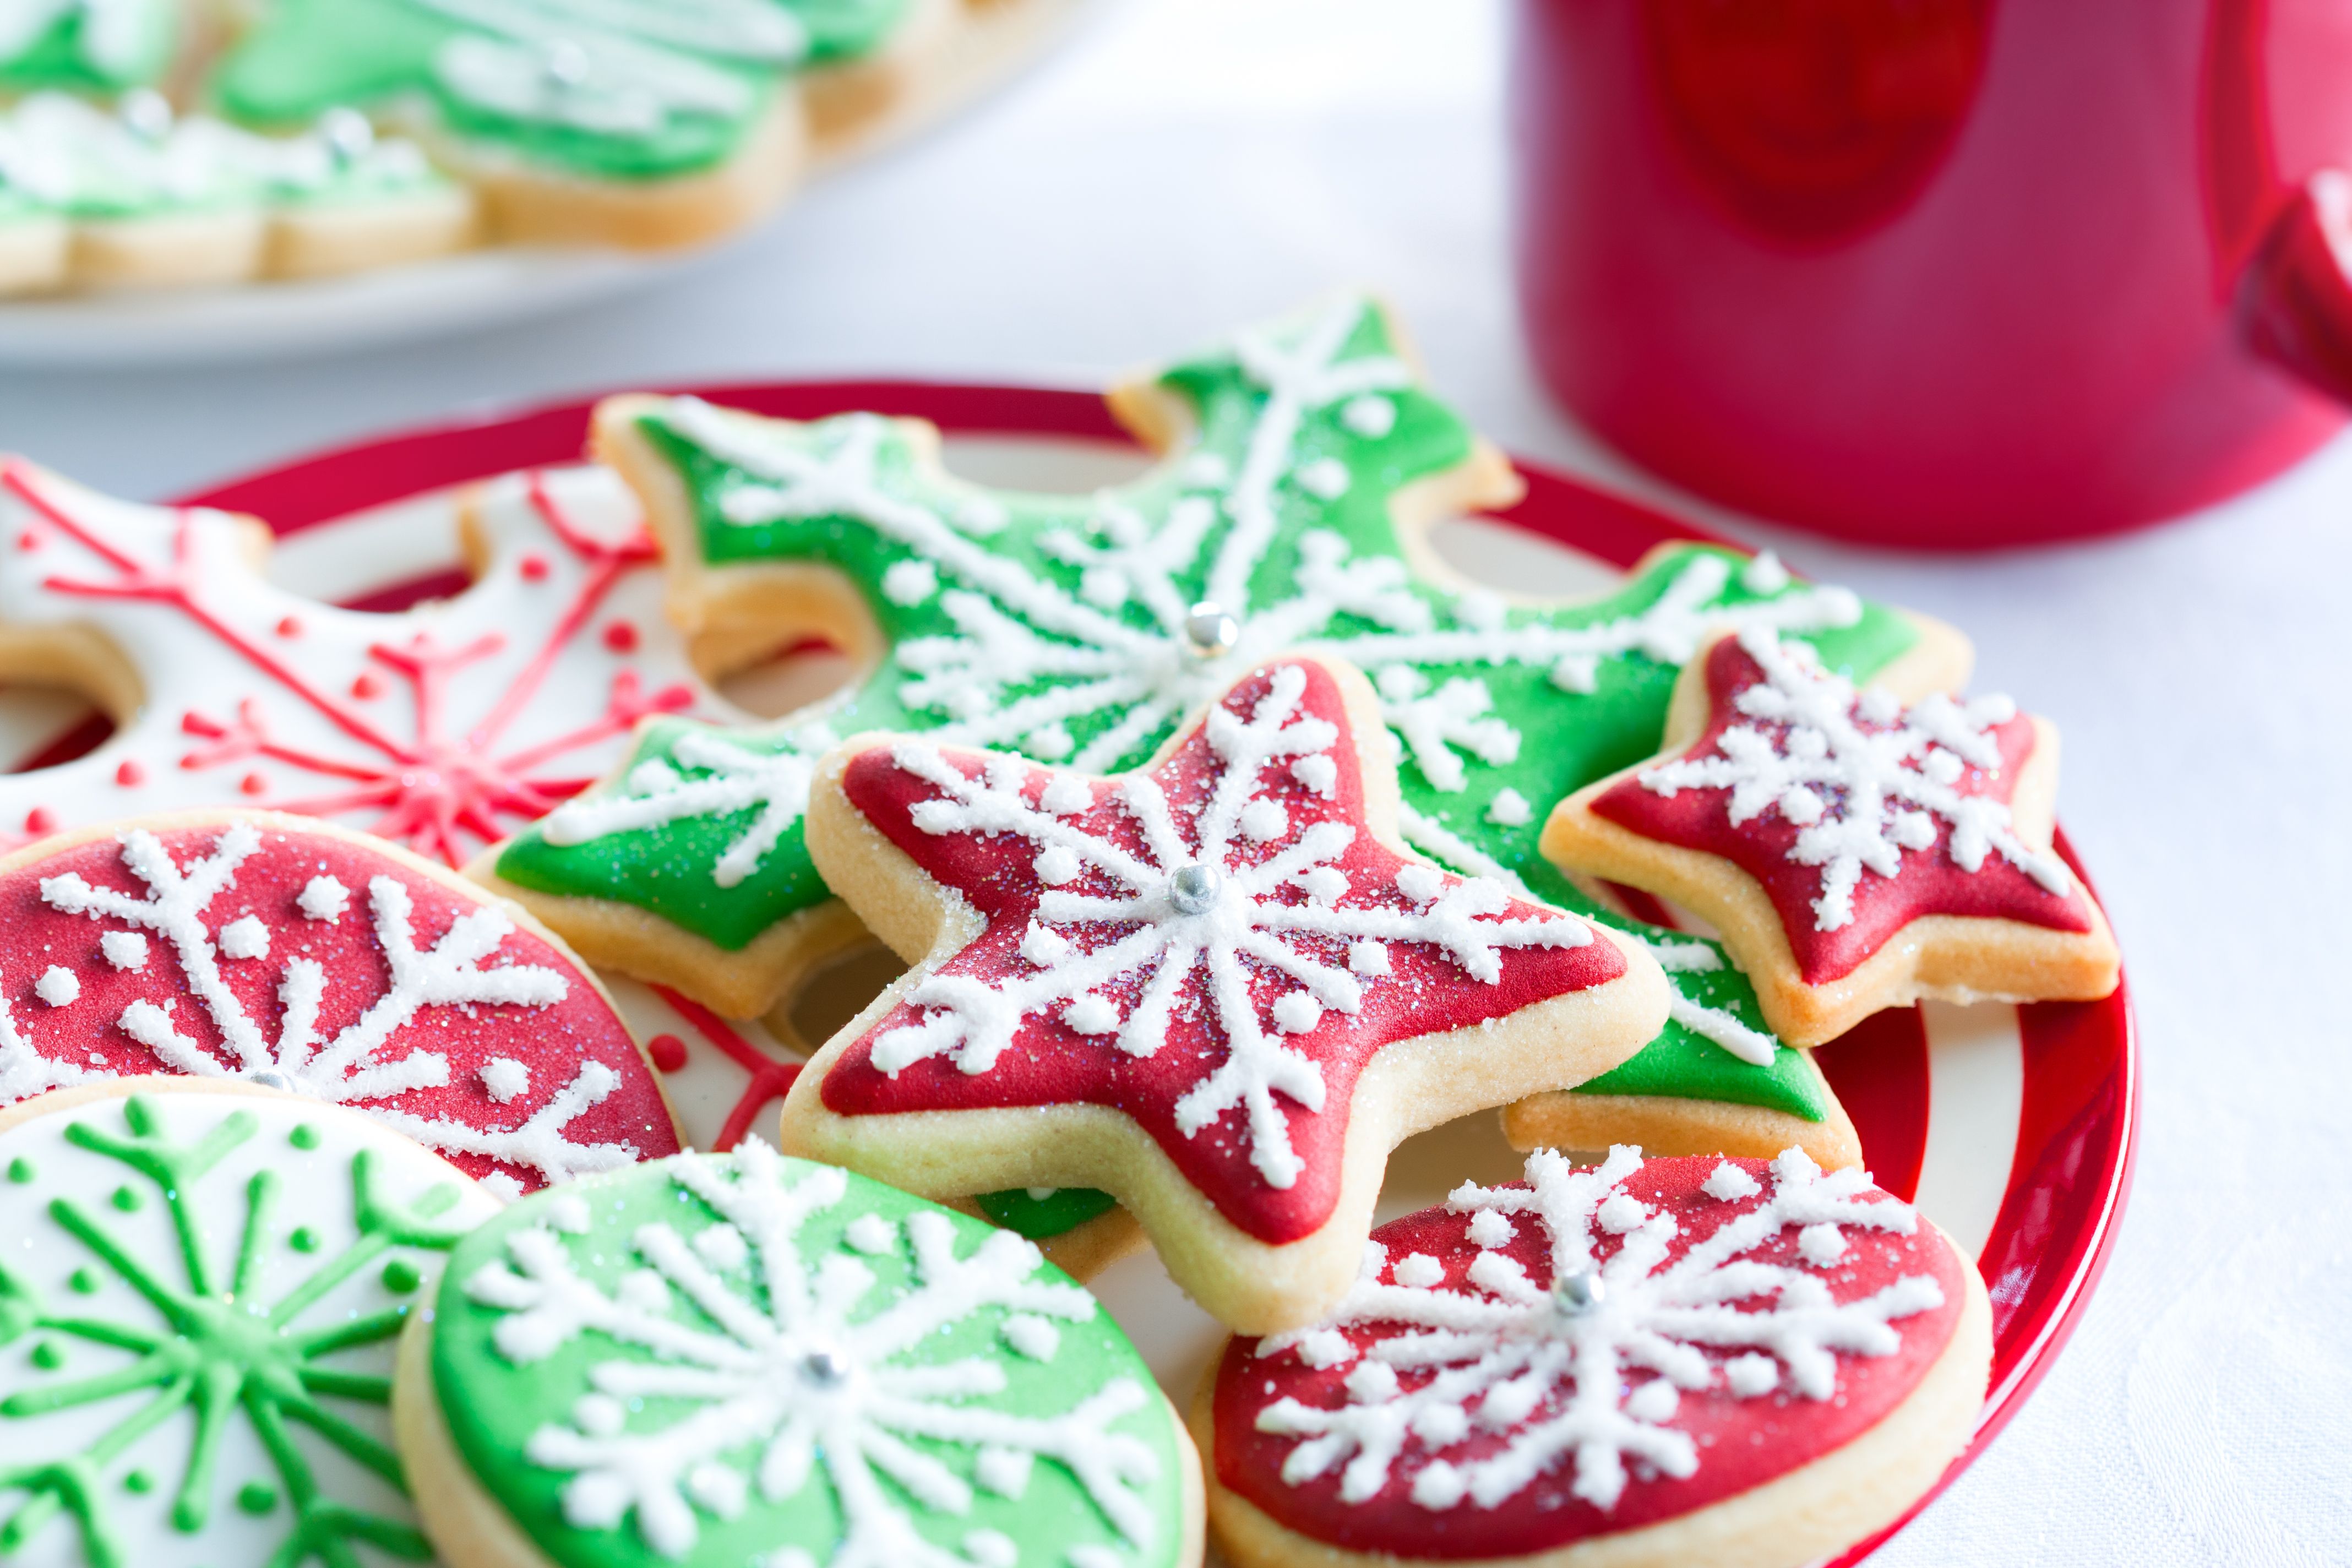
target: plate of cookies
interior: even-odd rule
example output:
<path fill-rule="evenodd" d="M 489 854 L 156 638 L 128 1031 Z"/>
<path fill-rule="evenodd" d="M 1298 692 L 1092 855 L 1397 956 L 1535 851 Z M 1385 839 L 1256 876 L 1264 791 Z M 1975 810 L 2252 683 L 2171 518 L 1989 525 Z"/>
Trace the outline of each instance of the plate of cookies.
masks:
<path fill-rule="evenodd" d="M 1343 295 L 1097 393 L 915 382 L 793 383 L 633 394 L 387 437 L 153 507 L 110 499 L 18 458 L 0 468 L 0 1546 L 12 1563 L 940 1568 L 1855 1563 L 1928 1501 L 2031 1393 L 2095 1283 L 2130 1180 L 2138 1084 L 2120 955 L 2055 818 L 2056 731 L 2007 698 L 1969 692 L 1964 637 L 1492 448 L 1429 388 L 1389 310 Z"/>
<path fill-rule="evenodd" d="M 0 363 L 94 364 L 175 362 L 320 352 L 545 313 L 642 284 L 773 213 L 800 184 L 929 124 L 1018 69 L 1073 18 L 1073 0 L 18 0 L 0 8 Z"/>

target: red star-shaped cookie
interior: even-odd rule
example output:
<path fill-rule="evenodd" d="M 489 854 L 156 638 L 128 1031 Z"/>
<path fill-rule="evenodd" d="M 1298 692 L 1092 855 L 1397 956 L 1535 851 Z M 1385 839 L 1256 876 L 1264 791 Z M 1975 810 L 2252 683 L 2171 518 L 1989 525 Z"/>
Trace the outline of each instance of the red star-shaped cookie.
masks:
<path fill-rule="evenodd" d="M 926 1193 L 950 1195 L 1033 1184 L 1099 1187 L 1117 1194 L 1152 1236 L 1175 1279 L 1226 1322 L 1258 1331 L 1313 1320 L 1354 1277 L 1389 1149 L 1406 1135 L 1463 1114 L 1606 1071 L 1654 1035 L 1669 1002 L 1664 976 L 1639 944 L 1476 879 L 1447 875 L 1402 847 L 1393 765 L 1372 692 L 1349 668 L 1301 656 L 1249 673 L 1148 769 L 1107 779 L 898 736 L 856 739 L 827 757 L 813 787 L 808 841 L 826 881 L 916 968 L 817 1055 L 786 1101 L 785 1146 Z"/>
<path fill-rule="evenodd" d="M 2003 697 L 1930 697 L 1912 706 L 1822 668 L 1808 649 L 1759 630 L 1722 638 L 1685 668 L 1675 689 L 1662 753 L 1569 796 L 1548 822 L 1542 850 L 1570 869 L 1671 897 L 1715 925 L 1752 982 L 1771 1027 L 1791 1044 L 1822 1044 L 1880 1009 L 1933 996 L 1959 1001 L 2093 999 L 2113 991 L 2120 960 L 2102 912 L 2053 847 L 2058 733 Z"/>

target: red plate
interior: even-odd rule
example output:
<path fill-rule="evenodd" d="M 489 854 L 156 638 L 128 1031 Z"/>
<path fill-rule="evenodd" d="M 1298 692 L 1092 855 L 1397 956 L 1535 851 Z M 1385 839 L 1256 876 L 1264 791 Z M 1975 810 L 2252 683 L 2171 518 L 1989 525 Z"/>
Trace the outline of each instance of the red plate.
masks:
<path fill-rule="evenodd" d="M 1937 1487 L 1948 1484 L 1983 1448 L 2046 1372 L 2100 1276 L 2130 1182 L 2137 1115 L 2137 1051 L 2126 993 L 2097 1003 L 1960 1009 L 1931 1006 L 1880 1015 L 1819 1056 L 1854 1121 L 1882 1186 L 1921 1205 L 1964 1242 L 1980 1242 L 1979 1263 L 1991 1292 L 1995 1333 L 1991 1390 L 1974 1438 Z M 254 513 L 287 534 L 390 501 L 520 468 L 578 460 L 592 404 L 583 401 L 508 417 L 445 426 L 358 445 L 218 486 L 185 500 Z M 702 396 L 766 415 L 803 419 L 862 409 L 929 419 L 950 436 L 1133 447 L 1095 395 L 1076 392 L 896 381 L 841 381 L 698 388 Z M 1628 567 L 1659 542 L 1717 536 L 1557 474 L 1522 464 L 1529 492 L 1504 519 L 1612 566 Z M 1834 1561 L 1856 1563 L 1904 1521 Z M 2081 870 L 2062 834 L 2060 850 Z"/>

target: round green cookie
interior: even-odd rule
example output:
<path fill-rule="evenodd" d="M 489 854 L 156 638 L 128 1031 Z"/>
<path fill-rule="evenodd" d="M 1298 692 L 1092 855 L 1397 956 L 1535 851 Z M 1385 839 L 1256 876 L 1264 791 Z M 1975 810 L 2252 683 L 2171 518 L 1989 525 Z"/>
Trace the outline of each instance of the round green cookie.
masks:
<path fill-rule="evenodd" d="M 492 1563 L 620 1568 L 668 1563 L 737 1568 L 1188 1568 L 1202 1552 L 1198 1459 L 1142 1361 L 1097 1302 L 1021 1237 L 834 1167 L 791 1160 L 751 1139 L 727 1155 L 682 1155 L 552 1189 L 517 1205 L 460 1244 L 429 1319 L 411 1332 L 400 1372 L 399 1433 L 441 1555 L 458 1568 Z"/>
<path fill-rule="evenodd" d="M 430 1558 L 393 1445 L 389 1401 L 396 1342 L 411 1304 L 426 1299 L 457 1236 L 498 1210 L 497 1201 L 428 1151 L 358 1113 L 264 1089 L 172 1078 L 114 1080 L 44 1096 L 0 1115 L 0 1560 L 14 1568 L 356 1568 Z"/>

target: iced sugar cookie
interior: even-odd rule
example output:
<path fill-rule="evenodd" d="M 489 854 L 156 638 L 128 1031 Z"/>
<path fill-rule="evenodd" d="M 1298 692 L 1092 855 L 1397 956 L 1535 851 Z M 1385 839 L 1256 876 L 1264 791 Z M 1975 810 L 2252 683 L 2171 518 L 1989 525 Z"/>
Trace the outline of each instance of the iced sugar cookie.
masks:
<path fill-rule="evenodd" d="M 17 93 L 53 89 L 108 92 L 156 84 L 170 65 L 182 31 L 181 0 L 0 0 L 0 92 Z"/>
<path fill-rule="evenodd" d="M 399 263 L 458 248 L 471 238 L 475 212 L 471 194 L 431 168 L 416 145 L 377 135 L 349 110 L 325 116 L 316 128 L 294 135 L 261 137 L 201 114 L 177 118 L 160 96 L 142 90 L 110 111 L 58 93 L 41 93 L 0 113 L 0 292 L 223 283 L 259 277 L 315 277 Z"/>
<path fill-rule="evenodd" d="M 513 239 L 676 246 L 713 238 L 766 212 L 800 177 L 810 131 L 796 77 L 856 69 L 859 77 L 829 98 L 828 122 L 883 110 L 892 95 L 880 62 L 910 16 L 953 17 L 957 5 L 896 0 L 832 0 L 806 5 L 768 0 L 287 0 L 259 18 L 215 70 L 209 89 L 233 117 L 267 125 L 308 120 L 333 105 L 353 104 L 406 124 L 481 193 L 494 233 Z M 937 47 L 946 27 L 914 28 L 921 42 Z"/>
<path fill-rule="evenodd" d="M 1389 1150 L 1409 1134 L 1547 1085 L 1579 1082 L 1637 1051 L 1664 1021 L 1669 988 L 1640 944 L 1575 917 L 1515 899 L 1494 880 L 1454 878 L 1401 849 L 1393 773 L 1374 698 L 1352 668 L 1300 655 L 1244 674 L 1147 770 L 1109 778 L 887 735 L 851 742 L 824 760 L 811 797 L 809 839 L 830 884 L 915 968 L 815 1056 L 785 1100 L 783 1145 L 923 1192 L 950 1195 L 1045 1184 L 1111 1192 L 1149 1232 L 1177 1283 L 1226 1322 L 1273 1329 L 1313 1319 L 1344 1290 L 1359 1254 Z"/>
<path fill-rule="evenodd" d="M 538 817 L 611 764 L 642 714 L 690 708 L 731 713 L 698 683 L 679 643 L 661 624 L 653 552 L 627 494 L 596 468 L 532 471 L 489 483 L 468 508 L 464 533 L 476 581 L 455 597 L 391 615 L 346 610 L 277 588 L 261 573 L 269 535 L 255 522 L 216 511 L 142 506 L 110 500 L 17 459 L 0 460 L 0 676 L 77 689 L 114 719 L 117 733 L 88 755 L 61 765 L 0 778 L 0 833 L 19 838 L 142 812 L 196 805 L 258 805 L 335 818 L 454 864 L 514 824 Z"/>
<path fill-rule="evenodd" d="M 1189 1568 L 1202 1558 L 1198 1460 L 1143 1363 L 1090 1295 L 1045 1263 L 1028 1242 L 839 1169 L 785 1159 L 751 1139 L 726 1156 L 685 1154 L 520 1203 L 467 1238 L 452 1258 L 434 1306 L 404 1340 L 395 1405 L 399 1440 L 441 1558 L 454 1568 L 605 1568 L 617 1563 L 773 1568 Z"/>
<path fill-rule="evenodd" d="M 1936 1480 L 1972 1432 L 1987 1388 L 1990 1311 L 1982 1282 L 1940 1232 L 1853 1170 L 1824 1174 L 1796 1150 L 1772 1160 L 1654 1159 L 1621 1146 L 1597 1169 L 1577 1169 L 1549 1151 L 1529 1157 L 1524 1185 L 1459 1188 L 1445 1204 L 1378 1230 L 1347 1300 L 1319 1326 L 1271 1339 L 1232 1341 L 1196 1402 L 1192 1426 L 1208 1469 L 1213 1531 L 1235 1568 L 1372 1568 L 1407 1559 L 1568 1568 L 1790 1568 L 1831 1555 L 1898 1517 Z"/>
<path fill-rule="evenodd" d="M 675 1152 L 680 1146 L 667 1104 L 630 1035 L 590 973 L 525 916 L 460 878 L 378 840 L 316 822 L 268 813 L 184 812 L 58 835 L 0 859 L 0 1104 L 94 1080 L 162 1073 L 257 1082 L 355 1110 L 430 1147 L 506 1194 Z"/>
<path fill-rule="evenodd" d="M 2058 763 L 2056 729 L 1997 695 L 1959 700 L 1937 694 L 1908 706 L 1884 687 L 1858 688 L 1804 647 L 1754 629 L 1717 640 L 1680 679 L 1661 752 L 1562 801 L 1545 829 L 1544 852 L 1564 865 L 1673 898 L 1720 929 L 1780 1037 L 1805 1045 L 1829 1040 L 1875 1011 L 1933 996 L 1957 1001 L 2099 998 L 2116 988 L 2120 960 L 2102 912 L 2052 847 Z"/>
<path fill-rule="evenodd" d="M 46 1097 L 0 1114 L 0 1210 L 7 1215 L 7 1245 L 0 1267 L 0 1552 L 26 1568 L 222 1568 L 222 1564 L 374 1563 L 430 1556 L 393 1442 L 389 1401 L 397 1335 L 413 1304 L 427 1299 L 456 1238 L 499 1210 L 498 1202 L 448 1164 L 382 1124 L 331 1105 L 247 1086 L 152 1079 L 119 1080 Z"/>
<path fill-rule="evenodd" d="M 1423 387 L 1394 321 L 1364 300 L 1344 299 L 1118 391 L 1113 407 L 1166 461 L 1146 479 L 1084 499 L 987 492 L 942 473 L 929 426 L 859 416 L 808 424 L 758 419 L 688 400 L 618 399 L 597 419 L 597 449 L 638 489 L 665 550 L 673 616 L 714 647 L 820 636 L 857 655 L 870 672 L 835 708 L 755 731 L 656 722 L 617 774 L 499 854 L 499 881 L 599 963 L 677 985 L 730 1014 L 761 1012 L 851 934 L 808 858 L 801 826 L 812 764 L 836 737 L 866 728 L 914 731 L 1106 771 L 1139 764 L 1199 705 L 1255 663 L 1296 644 L 1342 656 L 1368 671 L 1403 752 L 1402 828 L 1408 842 L 1442 863 L 1590 914 L 1600 911 L 1536 852 L 1543 815 L 1559 796 L 1655 749 L 1676 667 L 1717 627 L 1759 624 L 1808 638 L 1833 663 L 1921 695 L 1965 677 L 1967 647 L 1948 629 L 1793 577 L 1775 562 L 1713 547 L 1663 548 L 1616 595 L 1580 605 L 1512 604 L 1453 579 L 1425 542 L 1436 519 L 1513 500 L 1518 482 L 1503 458 Z M 1673 1146 L 1769 1153 L 1798 1142 L 1830 1163 L 1856 1158 L 1850 1130 L 1811 1060 L 1774 1042 L 1745 982 L 1714 943 L 1622 921 L 1669 963 L 1678 1000 L 1654 1047 L 1593 1089 L 1591 1115 L 1636 1114 L 1643 1135 Z"/>

